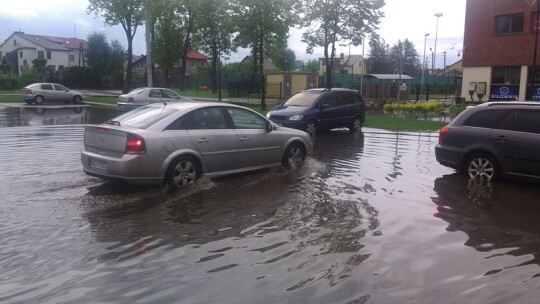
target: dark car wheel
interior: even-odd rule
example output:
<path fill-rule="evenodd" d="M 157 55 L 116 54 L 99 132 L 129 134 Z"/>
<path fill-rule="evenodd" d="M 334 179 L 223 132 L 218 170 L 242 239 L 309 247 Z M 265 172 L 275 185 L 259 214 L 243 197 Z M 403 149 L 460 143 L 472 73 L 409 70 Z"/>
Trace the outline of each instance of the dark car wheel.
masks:
<path fill-rule="evenodd" d="M 72 101 L 74 104 L 78 104 L 81 103 L 82 99 L 81 96 L 74 96 L 72 100 Z"/>
<path fill-rule="evenodd" d="M 171 189 L 179 189 L 183 188 L 192 183 L 197 179 L 200 174 L 200 170 L 198 169 L 197 162 L 191 157 L 184 156 L 176 159 L 170 166 L 167 175 L 167 181 Z"/>
<path fill-rule="evenodd" d="M 499 173 L 498 167 L 496 161 L 490 156 L 486 154 L 475 154 L 468 158 L 466 162 L 466 172 L 471 179 L 480 179 L 488 181 L 496 179 L 498 177 Z"/>
<path fill-rule="evenodd" d="M 44 100 L 43 96 L 37 96 L 34 98 L 34 102 L 37 104 L 41 104 L 45 101 Z"/>
<path fill-rule="evenodd" d="M 289 169 L 296 169 L 300 167 L 304 161 L 305 159 L 305 152 L 302 145 L 301 145 L 297 143 L 292 143 L 287 149 L 284 155 L 282 163 L 283 163 L 283 166 Z"/>
<path fill-rule="evenodd" d="M 311 136 L 315 136 L 317 132 L 317 123 L 314 121 L 308 121 L 306 124 L 305 128 L 305 132 L 309 134 Z"/>
<path fill-rule="evenodd" d="M 349 127 L 349 130 L 352 131 L 360 131 L 362 127 L 362 120 L 360 118 L 356 117 L 351 123 Z"/>

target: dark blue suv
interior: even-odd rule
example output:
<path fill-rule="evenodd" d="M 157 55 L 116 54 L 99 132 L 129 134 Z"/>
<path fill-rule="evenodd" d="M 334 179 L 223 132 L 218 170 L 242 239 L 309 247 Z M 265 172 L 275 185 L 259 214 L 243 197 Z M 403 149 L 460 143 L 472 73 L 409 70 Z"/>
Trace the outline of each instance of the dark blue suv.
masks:
<path fill-rule="evenodd" d="M 360 130 L 365 120 L 365 107 L 363 98 L 357 90 L 337 88 L 335 89 L 312 89 L 301 91 L 293 96 L 284 103 L 276 107 L 267 113 L 267 117 L 274 122 L 282 126 L 303 130 L 312 136 L 321 130 L 328 130 L 334 128 L 346 127 L 352 130 Z"/>

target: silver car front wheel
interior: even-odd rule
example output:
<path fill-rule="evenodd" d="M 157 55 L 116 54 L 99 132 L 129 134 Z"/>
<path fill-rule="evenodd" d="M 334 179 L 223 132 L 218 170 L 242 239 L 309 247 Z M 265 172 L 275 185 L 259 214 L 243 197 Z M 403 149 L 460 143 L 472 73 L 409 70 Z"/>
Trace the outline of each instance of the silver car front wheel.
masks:
<path fill-rule="evenodd" d="M 305 157 L 305 153 L 302 146 L 300 144 L 294 143 L 288 147 L 284 156 L 283 163 L 284 166 L 289 169 L 296 169 L 300 167 L 304 161 Z"/>
<path fill-rule="evenodd" d="M 181 157 L 174 161 L 171 165 L 170 169 L 168 173 L 168 177 L 169 186 L 173 189 L 180 189 L 192 183 L 197 179 L 198 175 L 198 168 L 195 161 L 189 157 Z"/>

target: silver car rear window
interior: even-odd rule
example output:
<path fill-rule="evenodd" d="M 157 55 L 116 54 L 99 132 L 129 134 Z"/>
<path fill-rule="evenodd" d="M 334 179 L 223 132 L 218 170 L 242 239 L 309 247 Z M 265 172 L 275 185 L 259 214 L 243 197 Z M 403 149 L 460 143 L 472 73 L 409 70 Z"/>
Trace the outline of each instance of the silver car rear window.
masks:
<path fill-rule="evenodd" d="M 155 123 L 168 116 L 180 110 L 168 107 L 156 107 L 152 106 L 150 107 L 145 107 L 137 108 L 131 111 L 110 120 L 109 122 L 114 122 L 114 124 L 118 124 L 121 126 L 127 126 L 136 128 L 141 129 L 146 129 Z"/>

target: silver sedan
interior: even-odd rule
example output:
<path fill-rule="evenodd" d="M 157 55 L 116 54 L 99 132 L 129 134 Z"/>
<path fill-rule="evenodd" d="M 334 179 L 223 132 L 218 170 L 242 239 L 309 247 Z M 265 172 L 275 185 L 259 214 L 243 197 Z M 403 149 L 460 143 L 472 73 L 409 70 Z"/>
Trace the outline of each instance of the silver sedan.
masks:
<path fill-rule="evenodd" d="M 89 175 L 111 180 L 122 180 L 132 184 L 161 184 L 165 182 L 173 189 L 181 188 L 191 183 L 204 174 L 210 177 L 280 166 L 291 168 L 299 167 L 312 151 L 312 143 L 309 135 L 303 131 L 278 126 L 259 114 L 247 108 L 230 104 L 214 102 L 199 103 L 195 102 L 154 104 L 139 108 L 119 116 L 100 125 L 85 126 L 84 148 L 80 155 L 84 171 Z"/>
<path fill-rule="evenodd" d="M 142 88 L 138 88 L 133 90 L 127 94 L 119 95 L 117 104 L 119 111 L 129 111 L 136 108 L 153 103 L 164 103 L 182 101 L 193 101 L 192 99 L 182 96 L 171 90 L 164 88 L 144 87 Z"/>

